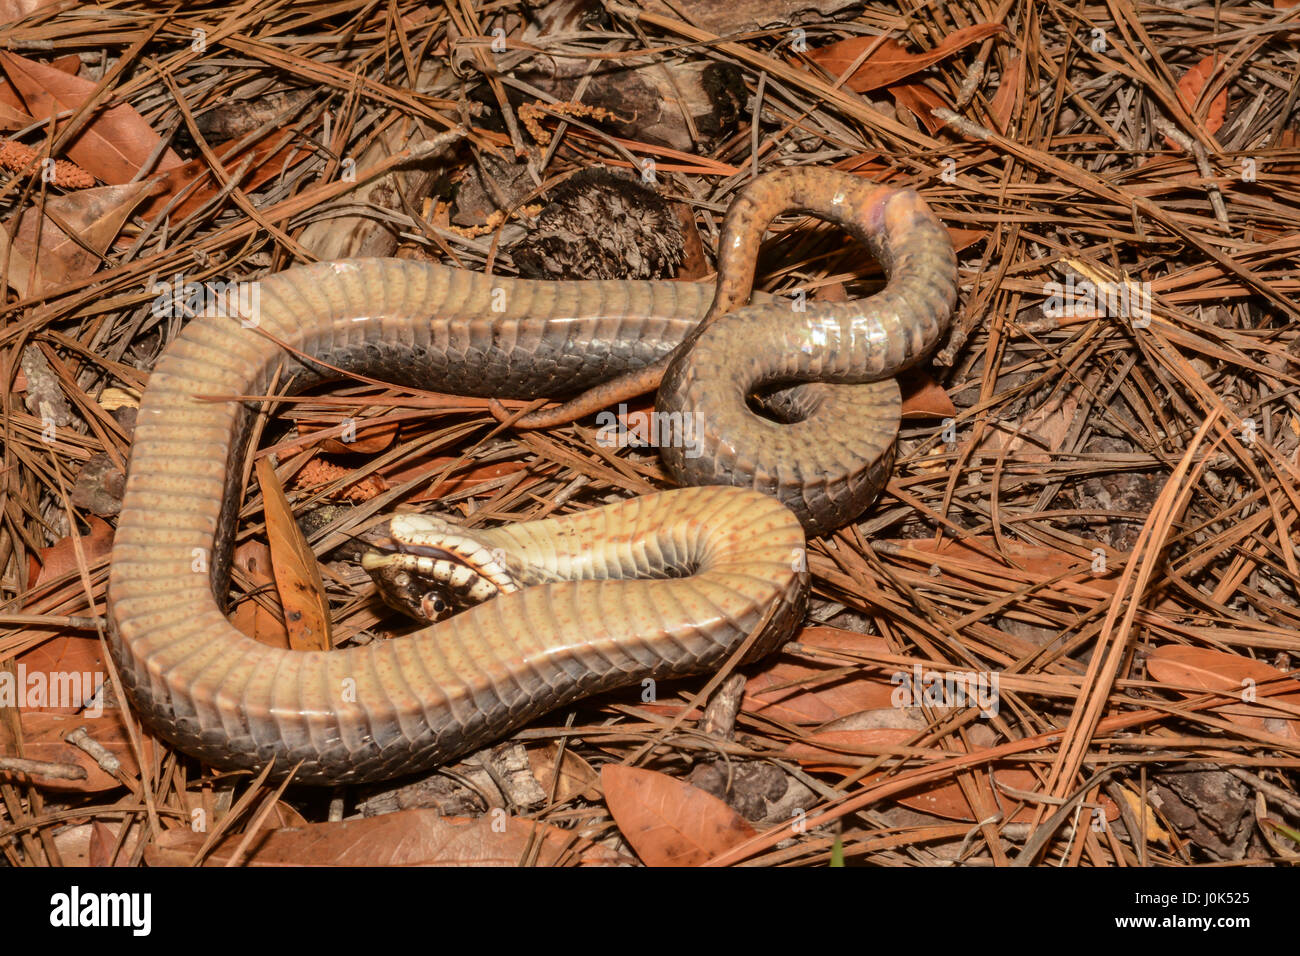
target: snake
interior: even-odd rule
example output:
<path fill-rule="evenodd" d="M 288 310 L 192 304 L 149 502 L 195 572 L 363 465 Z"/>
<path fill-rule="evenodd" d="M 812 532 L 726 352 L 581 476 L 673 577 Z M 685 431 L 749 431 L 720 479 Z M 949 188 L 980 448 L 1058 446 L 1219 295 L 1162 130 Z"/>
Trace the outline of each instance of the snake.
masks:
<path fill-rule="evenodd" d="M 266 771 L 270 778 L 325 786 L 375 781 L 437 767 L 497 740 L 544 713 L 606 690 L 754 661 L 782 645 L 802 622 L 808 587 L 806 539 L 849 523 L 874 501 L 892 466 L 901 405 L 896 373 L 925 358 L 945 332 L 956 298 L 956 259 L 946 230 L 918 194 L 828 168 L 784 168 L 756 177 L 737 194 L 721 227 L 716 283 L 645 280 L 545 281 L 493 276 L 434 263 L 395 258 L 328 261 L 293 267 L 260 280 L 255 312 L 211 309 L 187 322 L 156 361 L 140 403 L 108 578 L 108 645 L 130 705 L 154 734 L 218 770 Z M 342 371 L 459 395 L 513 399 L 580 397 L 565 406 L 571 413 L 657 383 L 655 411 L 678 429 L 659 455 L 679 488 L 536 520 L 461 533 L 456 522 L 390 528 L 397 549 L 431 561 L 467 562 L 482 551 L 495 596 L 410 634 L 324 651 L 288 650 L 256 642 L 226 619 L 235 525 L 257 396 L 278 385 L 292 392 L 339 377 Z M 844 303 L 750 297 L 760 242 L 775 217 L 796 211 L 837 224 L 868 247 L 888 277 L 879 293 Z"/>

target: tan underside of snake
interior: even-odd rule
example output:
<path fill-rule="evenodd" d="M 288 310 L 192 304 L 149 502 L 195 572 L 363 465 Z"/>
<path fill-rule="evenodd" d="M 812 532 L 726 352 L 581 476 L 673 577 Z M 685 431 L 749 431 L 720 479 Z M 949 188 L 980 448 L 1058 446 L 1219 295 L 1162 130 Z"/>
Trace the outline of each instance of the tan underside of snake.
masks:
<path fill-rule="evenodd" d="M 827 169 L 796 169 L 760 176 L 736 199 L 723 232 L 718 289 L 674 282 L 528 282 L 399 260 L 354 260 L 295 268 L 262 281 L 256 328 L 229 317 L 203 316 L 190 322 L 157 363 L 140 409 L 110 574 L 110 645 L 132 704 L 159 735 L 216 767 L 257 769 L 274 760 L 277 776 L 300 764 L 295 780 L 323 784 L 379 779 L 436 765 L 485 744 L 545 711 L 605 689 L 718 667 L 762 624 L 746 655 L 753 659 L 779 646 L 800 622 L 806 585 L 803 537 L 848 523 L 873 501 L 890 467 L 900 405 L 894 373 L 926 356 L 943 333 L 955 298 L 955 259 L 946 232 L 914 192 L 888 189 Z M 412 635 L 331 652 L 291 652 L 262 645 L 236 631 L 222 613 L 250 407 L 211 396 L 260 393 L 287 376 L 297 388 L 331 377 L 326 365 L 451 393 L 518 398 L 565 396 L 620 376 L 662 381 L 656 407 L 684 422 L 683 440 L 660 453 L 684 488 L 567 516 L 478 532 L 526 586 Z M 792 209 L 837 221 L 870 246 L 889 274 L 887 288 L 867 300 L 802 308 L 780 298 L 746 307 L 758 245 L 770 219 Z M 770 401 L 785 423 L 756 414 L 746 400 L 755 390 L 780 390 Z M 612 385 L 596 391 L 598 400 L 627 393 Z"/>

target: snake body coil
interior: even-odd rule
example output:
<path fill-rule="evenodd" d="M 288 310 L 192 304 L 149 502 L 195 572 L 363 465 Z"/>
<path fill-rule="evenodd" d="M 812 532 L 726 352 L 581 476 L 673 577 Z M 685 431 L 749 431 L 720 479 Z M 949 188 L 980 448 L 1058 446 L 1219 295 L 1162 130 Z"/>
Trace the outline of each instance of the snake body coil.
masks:
<path fill-rule="evenodd" d="M 737 199 L 724 228 L 717 289 L 676 282 L 529 282 L 398 260 L 354 260 L 291 269 L 262 281 L 256 329 L 229 317 L 203 316 L 189 323 L 158 362 L 141 405 L 109 578 L 110 645 L 132 704 L 159 735 L 218 768 L 260 768 L 273 760 L 280 775 L 300 763 L 295 780 L 322 784 L 381 779 L 450 760 L 557 706 L 623 684 L 717 667 L 761 624 L 746 659 L 770 652 L 800 623 L 804 589 L 803 531 L 821 532 L 852 519 L 872 501 L 889 469 L 900 404 L 893 373 L 924 356 L 943 332 L 955 295 L 955 260 L 946 233 L 917 196 L 824 170 L 798 169 L 761 176 Z M 569 394 L 657 364 L 668 366 L 658 405 L 696 430 L 663 457 L 675 475 L 690 487 L 572 515 L 480 532 L 528 586 L 409 636 L 331 652 L 293 652 L 262 645 L 234 630 L 222 612 L 250 410 L 243 403 L 211 401 L 210 396 L 262 393 L 277 381 L 301 388 L 330 377 L 328 366 L 457 394 L 522 398 Z M 840 222 L 870 245 L 891 276 L 884 291 L 866 300 L 797 310 L 782 299 L 746 307 L 758 243 L 771 218 L 793 208 Z M 746 399 L 760 388 L 785 424 L 755 414 Z M 712 299 L 709 321 L 692 335 Z"/>

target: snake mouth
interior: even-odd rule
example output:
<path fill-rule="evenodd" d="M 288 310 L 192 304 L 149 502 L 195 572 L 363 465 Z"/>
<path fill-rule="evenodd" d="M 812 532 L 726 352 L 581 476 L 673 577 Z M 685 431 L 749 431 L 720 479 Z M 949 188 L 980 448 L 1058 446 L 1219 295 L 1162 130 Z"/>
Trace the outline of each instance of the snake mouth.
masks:
<path fill-rule="evenodd" d="M 439 548 L 407 544 L 389 538 L 385 543 L 368 542 L 374 550 L 365 551 L 361 557 L 361 567 L 368 571 L 386 568 L 408 563 L 406 559 L 413 557 L 422 557 L 438 560 L 466 563 L 464 556 Z"/>

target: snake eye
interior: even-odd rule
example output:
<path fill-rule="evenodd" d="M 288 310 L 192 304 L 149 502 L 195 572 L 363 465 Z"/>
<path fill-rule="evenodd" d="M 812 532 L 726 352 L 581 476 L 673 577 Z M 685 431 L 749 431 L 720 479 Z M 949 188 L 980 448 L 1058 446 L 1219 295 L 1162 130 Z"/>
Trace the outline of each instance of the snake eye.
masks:
<path fill-rule="evenodd" d="M 420 605 L 426 619 L 433 621 L 439 620 L 450 612 L 451 606 L 446 600 L 435 592 L 428 592 L 421 598 Z"/>

